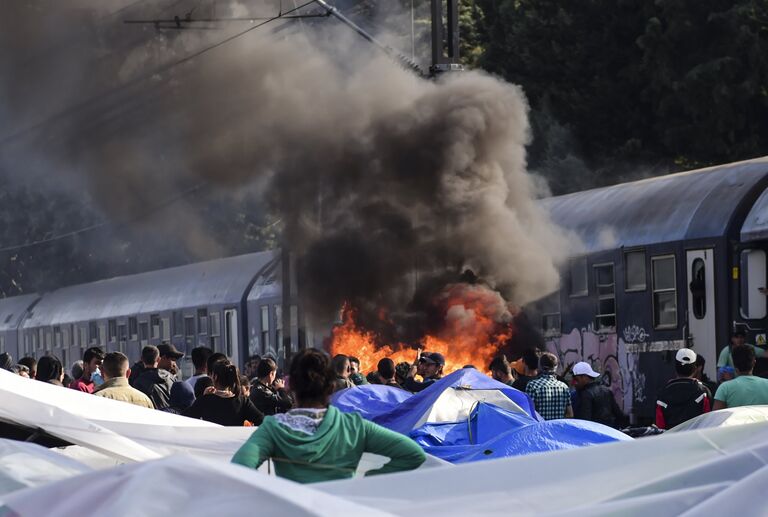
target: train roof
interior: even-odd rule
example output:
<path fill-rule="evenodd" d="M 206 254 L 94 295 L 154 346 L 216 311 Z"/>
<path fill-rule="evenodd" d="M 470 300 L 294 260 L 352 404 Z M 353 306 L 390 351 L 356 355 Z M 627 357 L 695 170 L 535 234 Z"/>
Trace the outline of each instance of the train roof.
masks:
<path fill-rule="evenodd" d="M 39 299 L 39 295 L 35 294 L 22 295 L 0 299 L 0 331 L 14 330 L 18 328 L 20 320 L 32 304 Z"/>
<path fill-rule="evenodd" d="M 554 222 L 573 232 L 582 240 L 585 254 L 611 249 L 685 240 L 724 236 L 738 213 L 743 202 L 758 196 L 768 181 L 768 156 L 758 159 L 663 176 L 549 198 L 542 200 L 543 205 L 549 212 Z"/>
<path fill-rule="evenodd" d="M 23 323 L 24 328 L 65 324 L 134 314 L 153 313 L 189 307 L 239 303 L 252 283 L 267 283 L 275 281 L 274 275 L 280 261 L 280 252 L 273 250 L 225 258 L 67 287 L 45 294 Z"/>

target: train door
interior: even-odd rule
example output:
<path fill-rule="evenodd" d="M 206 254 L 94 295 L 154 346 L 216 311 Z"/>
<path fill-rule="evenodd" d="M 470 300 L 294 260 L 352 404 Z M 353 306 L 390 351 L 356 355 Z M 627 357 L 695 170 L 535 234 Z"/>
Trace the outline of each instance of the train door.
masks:
<path fill-rule="evenodd" d="M 231 360 L 235 364 L 239 364 L 239 327 L 236 309 L 226 309 L 224 312 L 224 319 L 225 323 L 224 328 L 224 341 L 225 353 Z"/>
<path fill-rule="evenodd" d="M 714 288 L 714 254 L 712 249 L 687 250 L 688 312 L 688 330 L 692 340 L 692 346 L 697 354 L 703 354 L 706 360 L 706 372 L 711 378 L 715 378 L 716 356 L 715 297 Z"/>

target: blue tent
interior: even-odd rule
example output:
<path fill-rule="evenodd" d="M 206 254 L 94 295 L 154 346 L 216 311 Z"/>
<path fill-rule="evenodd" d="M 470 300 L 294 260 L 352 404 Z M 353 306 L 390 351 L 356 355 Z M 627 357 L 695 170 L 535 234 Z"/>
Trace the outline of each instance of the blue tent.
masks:
<path fill-rule="evenodd" d="M 410 436 L 430 454 L 455 463 L 459 463 L 571 448 L 594 444 L 632 439 L 622 433 L 601 424 L 571 419 L 545 421 L 536 413 L 532 402 L 526 394 L 494 380 L 473 369 L 462 369 L 447 376 L 420 393 L 412 395 L 399 389 L 382 386 L 364 386 L 345 390 L 334 395 L 332 403 L 343 411 L 360 413 L 365 417 L 391 429 Z"/>

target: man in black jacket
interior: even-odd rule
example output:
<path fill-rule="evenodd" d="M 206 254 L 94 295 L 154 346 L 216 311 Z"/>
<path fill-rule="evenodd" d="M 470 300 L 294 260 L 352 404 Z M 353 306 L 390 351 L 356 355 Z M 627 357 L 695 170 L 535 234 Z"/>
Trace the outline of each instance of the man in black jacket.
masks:
<path fill-rule="evenodd" d="M 626 417 L 618 406 L 611 390 L 597 381 L 600 374 L 594 371 L 589 363 L 579 362 L 573 366 L 573 384 L 577 391 L 578 397 L 575 414 L 575 418 L 597 422 L 617 429 L 626 423 Z"/>
<path fill-rule="evenodd" d="M 157 347 L 150 345 L 142 348 L 142 362 L 145 369 L 141 374 L 134 382 L 134 387 L 148 396 L 154 404 L 156 409 L 163 409 L 169 407 L 170 403 L 170 392 L 175 378 L 170 372 L 164 369 L 158 368 L 158 364 L 160 357 L 160 352 Z M 171 345 L 176 356 L 180 353 Z"/>
<path fill-rule="evenodd" d="M 671 429 L 679 424 L 699 415 L 710 411 L 712 407 L 712 396 L 708 388 L 695 378 L 697 354 L 692 350 L 684 348 L 677 351 L 675 358 L 675 369 L 678 376 L 674 379 L 670 380 L 657 396 L 656 417 L 656 426 L 662 429 Z"/>
<path fill-rule="evenodd" d="M 270 358 L 262 358 L 256 368 L 256 378 L 251 385 L 250 399 L 258 410 L 265 415 L 274 415 L 278 413 L 285 413 L 293 407 L 293 402 L 291 398 L 284 388 L 284 383 L 282 379 L 277 379 L 277 366 L 274 360 Z"/>

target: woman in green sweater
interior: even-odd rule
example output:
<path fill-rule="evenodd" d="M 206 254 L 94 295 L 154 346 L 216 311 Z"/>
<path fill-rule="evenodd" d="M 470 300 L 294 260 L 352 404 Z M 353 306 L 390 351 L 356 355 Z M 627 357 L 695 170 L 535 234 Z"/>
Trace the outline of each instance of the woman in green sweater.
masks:
<path fill-rule="evenodd" d="M 379 469 L 366 473 L 372 475 L 415 469 L 425 461 L 425 454 L 417 444 L 407 437 L 379 426 L 362 418 L 359 414 L 342 413 L 327 403 L 334 388 L 335 375 L 327 355 L 315 349 L 305 349 L 295 356 L 290 367 L 290 386 L 296 401 L 296 408 L 285 413 L 266 417 L 261 425 L 232 458 L 232 462 L 254 468 L 258 467 L 267 459 L 273 459 L 277 475 L 297 482 L 308 483 L 353 477 L 363 452 L 368 452 L 389 457 L 390 461 Z"/>

